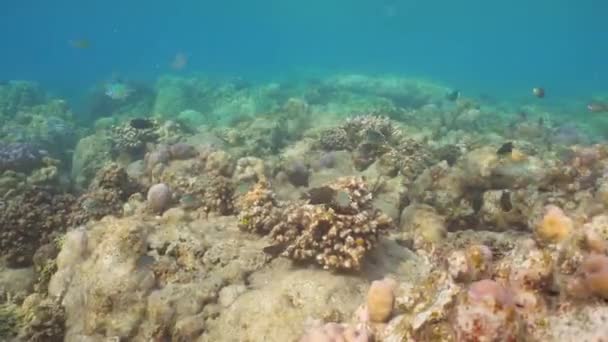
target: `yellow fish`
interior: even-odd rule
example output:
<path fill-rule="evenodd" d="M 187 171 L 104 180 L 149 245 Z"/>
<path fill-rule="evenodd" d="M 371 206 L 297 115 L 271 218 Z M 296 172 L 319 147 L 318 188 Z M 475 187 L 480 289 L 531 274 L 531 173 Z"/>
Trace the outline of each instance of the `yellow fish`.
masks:
<path fill-rule="evenodd" d="M 90 47 L 90 43 L 89 40 L 85 39 L 80 39 L 76 40 L 70 40 L 69 43 L 71 47 L 79 49 L 87 49 Z"/>

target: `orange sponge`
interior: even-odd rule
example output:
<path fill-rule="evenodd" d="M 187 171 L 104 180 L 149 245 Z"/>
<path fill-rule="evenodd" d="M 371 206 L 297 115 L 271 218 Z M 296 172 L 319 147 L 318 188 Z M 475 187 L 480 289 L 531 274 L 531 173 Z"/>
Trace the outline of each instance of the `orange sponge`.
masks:
<path fill-rule="evenodd" d="M 573 230 L 574 225 L 572 219 L 565 215 L 565 213 L 557 206 L 550 205 L 546 207 L 545 215 L 536 227 L 536 233 L 539 238 L 545 242 L 558 243 L 566 239 L 570 235 Z"/>

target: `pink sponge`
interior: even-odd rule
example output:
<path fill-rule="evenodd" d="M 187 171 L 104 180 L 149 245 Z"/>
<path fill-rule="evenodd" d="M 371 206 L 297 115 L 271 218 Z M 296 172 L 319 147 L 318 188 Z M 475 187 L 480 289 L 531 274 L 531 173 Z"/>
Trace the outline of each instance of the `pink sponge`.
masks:
<path fill-rule="evenodd" d="M 582 270 L 584 282 L 587 288 L 593 293 L 606 299 L 608 299 L 608 256 L 597 254 L 593 254 L 586 258 L 582 265 Z"/>
<path fill-rule="evenodd" d="M 453 328 L 459 341 L 517 341 L 521 331 L 521 326 L 515 310 L 513 295 L 509 290 L 500 284 L 493 280 L 486 279 L 471 284 L 467 292 L 465 297 L 460 300 L 456 307 L 456 314 L 453 323 Z"/>

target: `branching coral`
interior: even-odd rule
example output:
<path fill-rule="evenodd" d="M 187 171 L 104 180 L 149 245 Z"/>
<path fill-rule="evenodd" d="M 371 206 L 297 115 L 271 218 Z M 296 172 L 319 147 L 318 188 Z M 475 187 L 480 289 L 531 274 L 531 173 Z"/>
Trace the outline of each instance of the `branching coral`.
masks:
<path fill-rule="evenodd" d="M 112 133 L 114 148 L 116 151 L 125 152 L 139 152 L 144 148 L 146 143 L 156 141 L 159 137 L 159 133 L 158 131 L 160 126 L 158 122 L 154 120 L 144 119 L 135 119 L 113 127 Z"/>
<path fill-rule="evenodd" d="M 310 189 L 307 202 L 296 201 L 281 207 L 277 202 L 265 183 L 260 183 L 240 199 L 239 227 L 243 230 L 264 234 L 268 233 L 282 251 L 282 255 L 298 261 L 317 263 L 326 269 L 351 270 L 358 270 L 361 266 L 362 259 L 375 245 L 380 234 L 393 227 L 393 223 L 391 219 L 372 206 L 372 195 L 363 179 L 354 177 L 340 178 L 334 183 L 320 188 Z"/>

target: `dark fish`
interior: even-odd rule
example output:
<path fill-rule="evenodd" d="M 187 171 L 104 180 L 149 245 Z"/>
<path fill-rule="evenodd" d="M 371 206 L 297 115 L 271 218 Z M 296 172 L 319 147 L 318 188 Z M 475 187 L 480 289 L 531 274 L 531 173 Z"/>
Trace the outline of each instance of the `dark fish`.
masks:
<path fill-rule="evenodd" d="M 336 195 L 336 191 L 328 186 L 323 186 L 321 187 L 313 188 L 308 191 L 305 196 L 309 201 L 310 204 L 327 204 L 332 203 Z"/>
<path fill-rule="evenodd" d="M 500 200 L 500 204 L 503 211 L 507 212 L 512 210 L 513 208 L 513 206 L 511 200 L 510 192 L 506 190 L 502 192 Z"/>
<path fill-rule="evenodd" d="M 367 142 L 371 143 L 380 144 L 384 142 L 386 140 L 384 135 L 376 130 L 372 129 L 370 129 L 366 131 L 366 138 Z"/>
<path fill-rule="evenodd" d="M 154 126 L 152 121 L 148 119 L 142 118 L 135 118 L 130 121 L 130 126 L 136 129 L 148 129 L 153 127 Z"/>
<path fill-rule="evenodd" d="M 537 97 L 538 98 L 544 98 L 545 94 L 545 92 L 544 88 L 540 87 L 534 87 L 532 90 L 533 95 Z"/>
<path fill-rule="evenodd" d="M 540 127 L 544 126 L 544 119 L 543 117 L 539 117 L 538 122 L 538 126 Z"/>
<path fill-rule="evenodd" d="M 274 257 L 276 257 L 280 255 L 285 249 L 287 244 L 281 243 L 273 245 L 267 246 L 263 248 L 263 252 Z"/>
<path fill-rule="evenodd" d="M 506 142 L 508 143 L 504 143 L 497 151 L 497 155 L 502 155 L 507 154 L 512 152 L 513 148 L 514 147 L 513 142 Z"/>
<path fill-rule="evenodd" d="M 455 90 L 448 92 L 446 95 L 446 99 L 453 102 L 460 98 L 461 93 L 460 92 L 459 90 Z"/>

